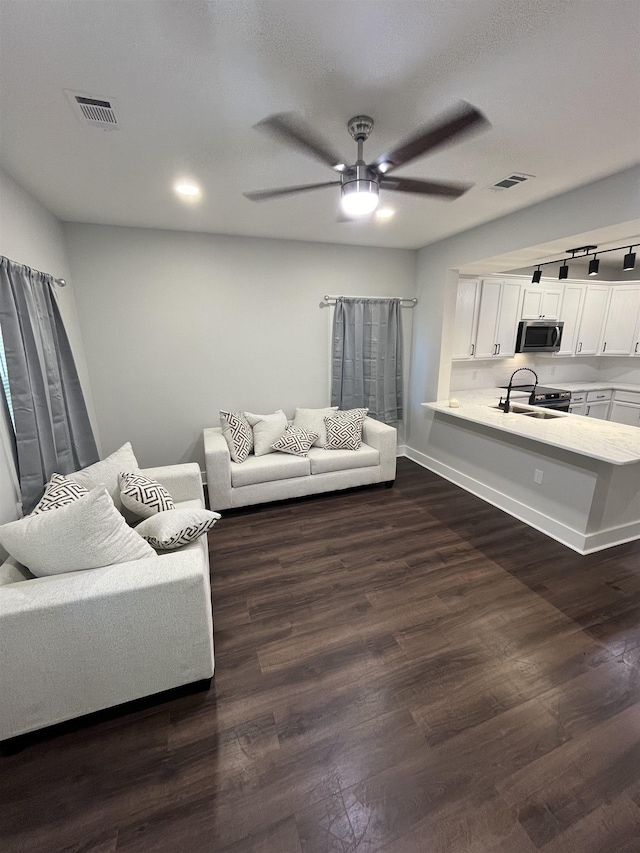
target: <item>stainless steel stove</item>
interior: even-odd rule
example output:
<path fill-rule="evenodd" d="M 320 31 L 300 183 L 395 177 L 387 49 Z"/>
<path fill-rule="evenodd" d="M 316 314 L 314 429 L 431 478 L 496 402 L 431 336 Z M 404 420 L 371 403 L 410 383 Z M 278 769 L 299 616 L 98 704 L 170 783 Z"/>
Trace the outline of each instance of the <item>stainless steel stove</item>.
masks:
<path fill-rule="evenodd" d="M 571 398 L 571 392 L 559 389 L 538 385 L 517 385 L 512 386 L 512 391 L 518 391 L 529 392 L 529 397 L 528 404 L 568 412 Z"/>

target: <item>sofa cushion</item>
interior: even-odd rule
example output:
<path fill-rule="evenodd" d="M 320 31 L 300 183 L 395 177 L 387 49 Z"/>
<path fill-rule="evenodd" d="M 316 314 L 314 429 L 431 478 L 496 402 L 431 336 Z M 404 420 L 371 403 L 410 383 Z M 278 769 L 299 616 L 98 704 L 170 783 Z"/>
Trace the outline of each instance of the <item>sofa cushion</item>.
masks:
<path fill-rule="evenodd" d="M 92 490 L 104 484 L 118 511 L 122 512 L 122 505 L 118 480 L 120 472 L 127 471 L 139 473 L 140 471 L 137 460 L 134 454 L 131 444 L 128 442 L 104 459 L 79 471 L 68 474 L 67 478 L 83 486 L 88 490 Z"/>
<path fill-rule="evenodd" d="M 252 450 L 254 446 L 253 431 L 243 412 L 234 412 L 220 411 L 220 422 L 223 435 L 227 443 L 231 459 L 235 462 L 241 463 L 245 461 Z"/>
<path fill-rule="evenodd" d="M 120 472 L 119 477 L 120 496 L 123 506 L 140 518 L 147 518 L 157 513 L 175 508 L 174 502 L 168 491 L 159 483 L 141 474 L 129 472 Z"/>
<path fill-rule="evenodd" d="M 284 433 L 288 425 L 287 417 L 281 409 L 272 414 L 264 415 L 247 412 L 244 413 L 247 420 L 253 429 L 254 449 L 255 456 L 258 457 L 275 452 L 271 447 Z"/>
<path fill-rule="evenodd" d="M 259 457 L 251 456 L 242 464 L 230 462 L 232 487 L 237 487 L 279 480 L 305 476 L 311 474 L 309 459 L 276 452 Z"/>
<path fill-rule="evenodd" d="M 339 450 L 328 450 L 324 448 L 312 448 L 309 452 L 309 457 L 312 474 L 317 474 L 380 465 L 379 450 L 363 443 L 358 450 L 343 449 Z"/>
<path fill-rule="evenodd" d="M 319 447 L 325 447 L 327 438 L 326 429 L 324 418 L 333 416 L 338 408 L 338 406 L 314 409 L 308 408 L 296 408 L 295 416 L 293 422 L 293 426 L 313 433 L 317 433 L 318 437 L 314 442 L 314 446 Z"/>
<path fill-rule="evenodd" d="M 3 586 L 31 579 L 35 577 L 28 569 L 10 556 L 0 567 L 0 586 Z"/>
<path fill-rule="evenodd" d="M 155 550 L 172 550 L 191 543 L 210 530 L 220 518 L 220 514 L 201 508 L 190 509 L 184 508 L 175 508 L 170 510 L 159 512 L 141 522 L 135 529 Z"/>

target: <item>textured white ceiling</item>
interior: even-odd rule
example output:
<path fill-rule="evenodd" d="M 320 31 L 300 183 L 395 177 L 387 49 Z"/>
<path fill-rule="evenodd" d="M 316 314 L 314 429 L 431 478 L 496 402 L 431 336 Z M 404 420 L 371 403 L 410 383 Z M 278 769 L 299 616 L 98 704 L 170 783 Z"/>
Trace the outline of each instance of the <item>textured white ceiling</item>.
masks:
<path fill-rule="evenodd" d="M 640 16 L 636 0 L 423 0 L 409 3 L 396 0 L 281 0 L 215 2 L 155 0 L 0 0 L 0 68 L 1 162 L 15 178 L 63 220 L 415 248 L 629 166 L 640 152 Z M 475 182 L 475 188 L 454 203 L 384 192 L 383 203 L 398 211 L 390 222 L 336 224 L 338 187 L 259 204 L 244 199 L 242 191 L 333 179 L 331 170 L 254 131 L 251 126 L 274 111 L 297 110 L 348 160 L 354 160 L 355 146 L 345 127 L 354 114 L 369 113 L 377 124 L 364 152 L 369 160 L 461 99 L 481 108 L 492 123 L 492 130 L 399 169 L 397 175 Z M 66 88 L 116 99 L 123 130 L 109 133 L 79 125 L 63 92 Z M 192 177 L 204 188 L 201 203 L 187 206 L 170 189 L 177 177 Z M 500 194 L 485 188 L 514 169 L 534 174 L 537 179 Z"/>

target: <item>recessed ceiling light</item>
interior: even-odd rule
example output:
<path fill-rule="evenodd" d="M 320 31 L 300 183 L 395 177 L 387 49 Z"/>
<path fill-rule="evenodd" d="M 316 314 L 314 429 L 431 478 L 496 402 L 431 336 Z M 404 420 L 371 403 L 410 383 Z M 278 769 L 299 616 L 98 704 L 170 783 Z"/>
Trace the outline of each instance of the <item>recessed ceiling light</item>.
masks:
<path fill-rule="evenodd" d="M 184 197 L 194 198 L 200 195 L 201 191 L 199 187 L 196 184 L 184 182 L 180 182 L 174 186 L 175 192 Z"/>
<path fill-rule="evenodd" d="M 382 208 L 377 210 L 375 214 L 377 218 L 382 219 L 388 219 L 395 215 L 395 211 L 390 208 Z"/>

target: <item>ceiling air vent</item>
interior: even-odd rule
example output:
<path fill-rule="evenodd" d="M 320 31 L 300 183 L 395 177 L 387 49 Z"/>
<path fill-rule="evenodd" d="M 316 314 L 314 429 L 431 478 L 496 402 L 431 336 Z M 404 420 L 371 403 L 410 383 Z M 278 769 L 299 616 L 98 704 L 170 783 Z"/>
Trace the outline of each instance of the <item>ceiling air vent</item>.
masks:
<path fill-rule="evenodd" d="M 81 124 L 106 130 L 118 130 L 122 127 L 117 118 L 114 107 L 115 99 L 111 98 L 103 98 L 90 95 L 86 93 L 65 90 L 76 115 Z"/>
<path fill-rule="evenodd" d="M 510 173 L 510 174 L 489 187 L 490 190 L 495 191 L 501 191 L 509 189 L 518 185 L 536 176 L 524 173 Z"/>

